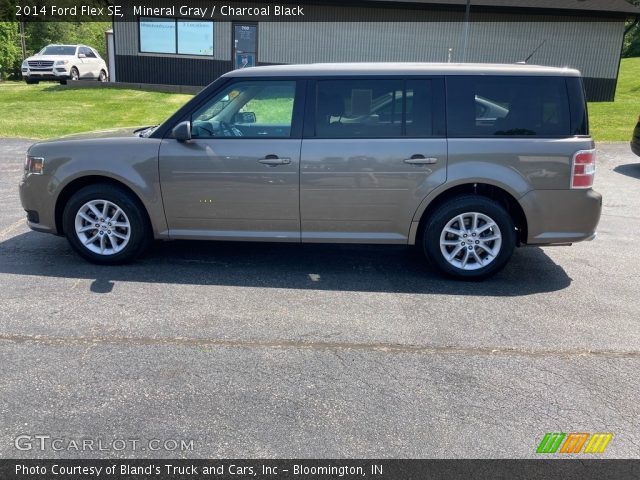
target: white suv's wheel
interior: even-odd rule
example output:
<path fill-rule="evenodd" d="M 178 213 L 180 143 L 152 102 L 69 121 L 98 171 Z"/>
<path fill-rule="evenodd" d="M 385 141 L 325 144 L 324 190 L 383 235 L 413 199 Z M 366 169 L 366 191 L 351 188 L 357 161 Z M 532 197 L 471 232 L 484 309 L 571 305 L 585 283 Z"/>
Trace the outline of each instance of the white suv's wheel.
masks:
<path fill-rule="evenodd" d="M 85 187 L 72 196 L 65 207 L 63 214 L 63 226 L 66 237 L 73 248 L 85 258 L 95 263 L 106 264 L 126 263 L 136 258 L 146 247 L 152 238 L 146 215 L 139 201 L 126 191 L 116 186 L 107 184 L 97 184 Z"/>
<path fill-rule="evenodd" d="M 484 279 L 502 269 L 512 255 L 515 244 L 515 229 L 513 221 L 510 216 L 500 204 L 486 197 L 470 195 L 453 198 L 437 208 L 426 224 L 423 239 L 423 247 L 426 255 L 432 264 L 441 272 L 454 277 L 468 279 Z"/>

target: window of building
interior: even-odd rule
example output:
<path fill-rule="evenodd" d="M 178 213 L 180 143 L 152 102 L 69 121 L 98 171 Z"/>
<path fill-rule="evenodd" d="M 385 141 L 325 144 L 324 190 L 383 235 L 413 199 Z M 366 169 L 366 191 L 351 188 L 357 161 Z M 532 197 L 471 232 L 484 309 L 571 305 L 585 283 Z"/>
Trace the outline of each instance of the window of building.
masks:
<path fill-rule="evenodd" d="M 431 137 L 444 135 L 444 128 L 434 128 L 434 113 L 438 108 L 434 106 L 433 81 L 428 79 L 420 79 L 404 81 L 400 79 L 384 79 L 378 80 L 356 79 L 318 81 L 316 111 L 316 136 L 322 138 L 370 138 L 411 136 L 412 137 Z M 442 105 L 440 117 L 444 127 L 444 109 Z"/>
<path fill-rule="evenodd" d="M 213 22 L 207 21 L 200 21 L 180 20 L 177 23 L 178 47 L 178 54 L 198 55 L 207 56 L 213 56 L 214 38 Z"/>
<path fill-rule="evenodd" d="M 181 20 L 173 19 L 160 19 L 145 17 L 139 18 L 140 51 L 144 53 L 156 53 L 210 56 L 214 55 L 214 25 L 212 21 Z"/>
<path fill-rule="evenodd" d="M 234 83 L 203 106 L 192 117 L 192 137 L 199 138 L 237 137 L 252 138 L 285 138 L 290 137 L 291 131 L 296 85 L 294 81 L 266 81 L 247 81 Z"/>
<path fill-rule="evenodd" d="M 449 137 L 477 137 L 512 136 L 565 137 L 570 135 L 570 115 L 566 85 L 564 77 L 467 76 L 447 77 L 447 128 Z"/>

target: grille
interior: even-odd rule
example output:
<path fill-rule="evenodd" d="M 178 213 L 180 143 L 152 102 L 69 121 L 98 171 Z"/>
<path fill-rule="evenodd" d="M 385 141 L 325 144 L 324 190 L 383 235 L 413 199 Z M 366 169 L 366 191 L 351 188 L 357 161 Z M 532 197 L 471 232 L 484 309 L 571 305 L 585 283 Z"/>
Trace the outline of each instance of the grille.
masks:
<path fill-rule="evenodd" d="M 30 68 L 48 68 L 52 67 L 54 62 L 52 61 L 28 61 L 28 64 Z"/>

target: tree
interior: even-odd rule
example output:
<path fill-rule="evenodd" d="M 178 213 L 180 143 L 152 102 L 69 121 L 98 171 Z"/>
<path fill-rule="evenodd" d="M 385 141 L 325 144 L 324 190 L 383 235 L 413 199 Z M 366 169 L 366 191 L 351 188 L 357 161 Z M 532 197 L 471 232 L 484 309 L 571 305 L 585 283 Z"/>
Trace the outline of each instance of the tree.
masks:
<path fill-rule="evenodd" d="M 636 57 L 640 56 L 640 20 L 638 21 L 631 21 L 627 22 L 626 28 L 631 28 L 625 37 L 623 48 L 623 57 Z M 640 7 L 640 0 L 627 0 L 631 3 L 639 7 Z"/>
<path fill-rule="evenodd" d="M 20 46 L 17 22 L 0 22 L 0 78 L 6 78 L 20 68 L 21 59 L 21 50 Z"/>

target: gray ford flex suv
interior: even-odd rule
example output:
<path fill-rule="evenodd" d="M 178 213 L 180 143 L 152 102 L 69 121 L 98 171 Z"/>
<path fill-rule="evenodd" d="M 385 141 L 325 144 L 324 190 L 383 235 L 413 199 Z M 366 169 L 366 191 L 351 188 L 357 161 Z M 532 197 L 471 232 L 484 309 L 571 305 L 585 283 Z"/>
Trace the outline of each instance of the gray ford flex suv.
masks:
<path fill-rule="evenodd" d="M 20 193 L 31 229 L 66 236 L 74 249 L 87 260 L 108 265 L 134 260 L 153 239 L 180 239 L 326 243 L 418 244 L 436 270 L 455 277 L 481 279 L 504 267 L 517 245 L 565 245 L 594 238 L 601 211 L 601 196 L 592 189 L 595 170 L 595 146 L 590 136 L 582 81 L 577 70 L 524 65 L 452 64 L 354 64 L 259 66 L 232 72 L 217 79 L 161 125 L 143 129 L 72 136 L 34 144 L 28 151 Z"/>

